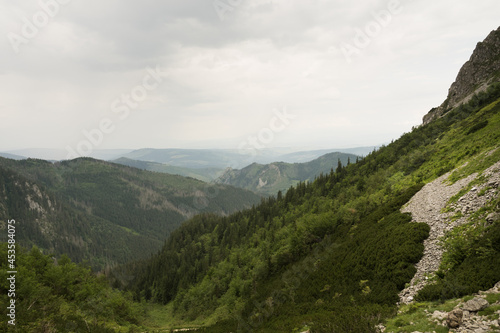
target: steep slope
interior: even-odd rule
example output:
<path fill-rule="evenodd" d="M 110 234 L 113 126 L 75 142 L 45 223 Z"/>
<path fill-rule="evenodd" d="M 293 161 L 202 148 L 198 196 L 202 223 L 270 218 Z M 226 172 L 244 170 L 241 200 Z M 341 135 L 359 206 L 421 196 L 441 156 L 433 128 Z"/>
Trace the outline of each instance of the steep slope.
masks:
<path fill-rule="evenodd" d="M 0 158 L 0 215 L 3 224 L 8 219 L 17 219 L 19 227 L 17 241 L 26 246 L 34 245 L 57 254 L 66 253 L 76 261 L 89 260 L 95 269 L 106 266 L 146 257 L 160 248 L 166 236 L 186 219 L 200 212 L 212 212 L 225 215 L 256 203 L 260 199 L 251 192 L 220 185 L 211 185 L 192 179 L 165 174 L 153 173 L 87 158 L 55 163 L 32 159 L 17 161 Z"/>
<path fill-rule="evenodd" d="M 2 277 L 0 284 L 0 314 L 3 319 L 0 323 L 0 332 L 97 332 L 106 333 L 134 331 L 134 327 L 142 321 L 143 311 L 139 305 L 133 303 L 128 295 L 112 289 L 102 275 L 98 277 L 86 267 L 74 263 L 66 256 L 58 257 L 56 261 L 52 255 L 44 255 L 37 247 L 27 251 L 18 246 L 16 250 L 15 298 L 11 298 L 13 290 L 7 278 L 13 275 L 5 273 L 12 270 L 6 260 L 0 260 L 0 269 Z M 0 243 L 0 257 L 5 258 L 11 253 L 7 243 Z M 8 325 L 8 320 L 16 325 Z M 13 306 L 10 300 L 15 300 Z"/>
<path fill-rule="evenodd" d="M 349 160 L 353 162 L 359 157 L 355 155 L 342 153 L 329 153 L 307 163 L 291 163 L 277 162 L 265 165 L 254 163 L 240 170 L 236 170 L 229 168 L 214 182 L 230 185 L 250 190 L 261 195 L 275 195 L 280 191 L 285 191 L 292 186 L 304 181 L 311 181 L 322 173 L 328 173 L 333 169 L 337 168 L 339 160 L 342 165 L 346 165 Z"/>
<path fill-rule="evenodd" d="M 393 143 L 367 156 L 358 163 L 341 168 L 308 184 L 301 183 L 275 199 L 269 199 L 253 209 L 221 219 L 213 216 L 200 216 L 186 223 L 173 233 L 160 253 L 144 266 L 135 272 L 136 280 L 131 286 L 137 296 L 162 302 L 172 302 L 174 315 L 179 320 L 197 320 L 214 327 L 206 330 L 215 332 L 241 330 L 260 332 L 287 332 L 308 325 L 315 332 L 371 332 L 380 318 L 390 315 L 399 299 L 399 294 L 417 273 L 415 266 L 424 254 L 424 240 L 429 234 L 430 228 L 427 223 L 411 223 L 411 216 L 398 212 L 422 186 L 453 170 L 447 181 L 454 183 L 475 173 L 481 174 L 500 159 L 500 86 L 495 85 L 444 116 L 403 136 Z M 489 288 L 500 279 L 500 273 L 485 263 L 498 261 L 500 250 L 494 241 L 482 244 L 482 259 L 472 261 L 486 265 L 470 269 L 467 255 L 457 256 L 461 249 L 452 247 L 463 242 L 452 242 L 445 250 L 443 262 L 450 263 L 450 252 L 455 264 L 435 275 L 434 279 L 443 279 L 442 287 L 451 288 L 446 279 L 460 270 L 461 284 L 469 284 L 468 291 L 480 288 Z M 494 202 L 499 199 L 497 194 L 478 212 L 473 230 L 481 231 L 477 237 L 494 237 L 498 218 L 483 224 L 489 213 L 500 209 Z M 424 289 L 421 297 L 429 297 L 441 291 Z M 443 205 L 435 203 L 435 210 Z M 469 282 L 473 274 L 475 283 Z M 459 292 L 452 288 L 451 293 Z"/>
<path fill-rule="evenodd" d="M 451 171 L 429 183 L 411 199 L 401 211 L 411 213 L 415 222 L 424 222 L 430 225 L 430 236 L 424 243 L 424 256 L 416 266 L 417 272 L 408 286 L 400 293 L 401 303 L 411 303 L 419 291 L 432 280 L 440 266 L 444 250 L 440 243 L 444 236 L 457 227 L 467 223 L 470 219 L 479 209 L 483 209 L 490 201 L 498 196 L 498 188 L 500 184 L 500 161 L 482 172 L 482 185 L 472 186 L 471 182 L 475 181 L 477 185 L 478 173 L 472 174 L 451 184 L 447 184 Z M 470 188 L 470 190 L 457 201 L 455 209 L 448 209 L 450 200 L 459 193 Z M 460 213 L 460 217 L 457 216 L 457 208 Z M 486 218 L 493 220 L 493 215 Z"/>
<path fill-rule="evenodd" d="M 469 60 L 461 68 L 454 83 L 450 87 L 447 98 L 440 106 L 431 110 L 423 119 L 423 123 L 426 124 L 441 116 L 461 103 L 467 103 L 474 94 L 480 91 L 484 91 L 492 84 L 500 81 L 500 28 L 491 32 L 483 42 L 479 42 Z"/>

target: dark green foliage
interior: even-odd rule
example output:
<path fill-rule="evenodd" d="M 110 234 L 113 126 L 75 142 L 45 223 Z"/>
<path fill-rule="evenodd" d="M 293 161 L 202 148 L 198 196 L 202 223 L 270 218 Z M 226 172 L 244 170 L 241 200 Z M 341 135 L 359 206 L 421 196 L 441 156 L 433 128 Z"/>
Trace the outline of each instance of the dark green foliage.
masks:
<path fill-rule="evenodd" d="M 494 224 L 487 228 L 483 236 L 478 239 L 472 244 L 467 254 L 462 257 L 462 261 L 458 263 L 449 271 L 440 273 L 437 283 L 426 286 L 420 292 L 417 297 L 418 300 L 444 300 L 459 297 L 479 291 L 491 288 L 496 282 L 500 281 L 500 221 L 496 221 Z"/>
<path fill-rule="evenodd" d="M 330 173 L 320 175 L 311 183 L 302 182 L 248 210 L 223 218 L 210 215 L 200 216 L 185 223 L 171 235 L 162 251 L 148 262 L 134 265 L 136 280 L 129 286 L 138 299 L 151 299 L 162 302 L 173 302 L 174 315 L 185 320 L 208 318 L 219 323 L 206 332 L 233 331 L 238 328 L 258 332 L 289 332 L 309 324 L 312 332 L 371 332 L 375 323 L 394 312 L 398 293 L 412 277 L 423 250 L 422 243 L 430 231 L 426 224 L 409 223 L 410 217 L 398 211 L 423 184 L 460 165 L 468 158 L 496 147 L 500 138 L 492 128 L 498 124 L 498 105 L 481 112 L 482 107 L 500 97 L 500 86 L 494 86 L 490 90 L 431 123 L 414 129 L 397 140 L 353 164 L 332 164 Z M 482 117 L 489 117 L 487 125 L 465 137 L 466 131 Z"/>
<path fill-rule="evenodd" d="M 468 135 L 474 133 L 483 128 L 487 126 L 488 124 L 488 123 L 487 119 L 476 124 L 469 129 L 466 134 Z"/>
<path fill-rule="evenodd" d="M 56 261 L 49 256 L 44 255 L 35 247 L 29 252 L 20 247 L 16 247 L 16 288 L 15 292 L 16 316 L 16 332 L 114 332 L 118 325 L 128 326 L 132 324 L 138 324 L 142 319 L 143 314 L 139 307 L 132 303 L 130 296 L 110 288 L 104 276 L 97 277 L 86 267 L 72 263 L 68 256 L 63 256 Z M 0 243 L 0 256 L 1 260 L 0 273 L 0 291 L 1 317 L 7 318 L 7 306 L 10 301 L 8 295 L 9 285 L 7 279 L 7 251 L 7 243 Z M 7 332 L 7 320 L 1 320 L 0 331 Z"/>
<path fill-rule="evenodd" d="M 199 212 L 230 213 L 258 202 L 259 197 L 249 191 L 221 185 L 210 185 L 199 181 L 178 176 L 148 172 L 87 158 L 55 163 L 32 159 L 17 161 L 0 158 L 0 218 L 4 220 L 13 218 L 18 221 L 17 241 L 28 248 L 35 244 L 44 250 L 58 254 L 66 253 L 74 261 L 88 260 L 96 270 L 148 256 L 160 249 L 167 235 L 189 217 Z"/>

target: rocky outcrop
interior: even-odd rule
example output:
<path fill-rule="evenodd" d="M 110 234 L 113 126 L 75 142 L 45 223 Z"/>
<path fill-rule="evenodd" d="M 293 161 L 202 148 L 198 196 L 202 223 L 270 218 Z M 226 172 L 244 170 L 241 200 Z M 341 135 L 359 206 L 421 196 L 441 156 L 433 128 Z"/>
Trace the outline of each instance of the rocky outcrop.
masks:
<path fill-rule="evenodd" d="M 488 307 L 490 305 L 489 304 L 485 299 L 480 297 L 477 297 L 473 299 L 466 302 L 463 306 L 463 310 L 471 312 L 476 312 L 484 309 Z"/>
<path fill-rule="evenodd" d="M 460 333 L 478 333 L 497 332 L 500 328 L 500 324 L 497 318 L 500 314 L 500 310 L 495 311 L 497 316 L 486 316 L 482 315 L 478 312 L 494 305 L 499 305 L 499 302 L 490 305 L 488 301 L 484 298 L 489 294 L 496 294 L 500 293 L 500 281 L 494 287 L 486 291 L 479 292 L 475 298 L 464 303 L 459 303 L 452 312 L 462 312 L 462 322 L 457 326 L 447 325 L 451 328 L 456 328 L 453 332 Z M 444 322 L 440 322 L 441 324 L 445 324 Z"/>
<path fill-rule="evenodd" d="M 475 93 L 486 90 L 488 86 L 492 83 L 500 81 L 500 28 L 490 33 L 483 42 L 479 42 L 469 60 L 461 68 L 455 81 L 450 87 L 447 98 L 441 106 L 432 109 L 429 113 L 424 116 L 423 121 L 424 125 L 440 117 L 453 108 L 462 103 L 468 102 Z"/>
<path fill-rule="evenodd" d="M 455 203 L 448 205 L 450 199 L 477 178 L 478 174 L 473 174 L 450 185 L 445 182 L 451 173 L 448 173 L 427 184 L 403 207 L 402 212 L 411 212 L 413 221 L 427 223 L 430 227 L 429 237 L 424 242 L 424 255 L 416 265 L 417 272 L 411 281 L 408 287 L 400 292 L 400 303 L 405 304 L 411 303 L 416 295 L 428 282 L 440 266 L 443 250 L 440 244 L 440 238 L 455 227 L 468 222 L 469 217 L 498 195 L 498 189 L 500 185 L 500 161 L 481 173 L 485 180 L 483 184 L 473 187 Z M 461 212 L 461 217 L 452 219 L 452 215 L 456 217 L 457 212 Z M 443 212 L 444 208 L 448 208 L 446 212 Z"/>
<path fill-rule="evenodd" d="M 454 310 L 449 313 L 448 313 L 446 321 L 447 325 L 451 328 L 455 328 L 459 327 L 462 323 L 463 317 L 463 311 L 460 309 L 454 309 Z"/>
<path fill-rule="evenodd" d="M 497 301 L 491 304 L 486 300 L 490 294 L 500 295 L 500 281 L 492 288 L 473 295 L 473 299 L 466 302 L 462 299 L 452 300 L 457 303 L 451 312 L 445 312 L 437 310 L 433 311 L 423 310 L 422 315 L 426 317 L 428 322 L 436 324 L 444 328 L 449 326 L 449 332 L 458 333 L 487 333 L 500 331 L 500 323 L 498 318 L 500 314 L 498 297 L 492 297 L 492 299 L 497 299 Z M 391 333 L 394 331 L 388 331 L 383 324 L 376 325 L 376 331 L 380 333 Z M 409 330 L 406 332 L 417 333 L 436 333 L 436 331 L 425 331 Z M 493 307 L 488 313 L 482 313 L 480 309 L 487 309 Z M 478 311 L 469 311 L 471 307 Z"/>

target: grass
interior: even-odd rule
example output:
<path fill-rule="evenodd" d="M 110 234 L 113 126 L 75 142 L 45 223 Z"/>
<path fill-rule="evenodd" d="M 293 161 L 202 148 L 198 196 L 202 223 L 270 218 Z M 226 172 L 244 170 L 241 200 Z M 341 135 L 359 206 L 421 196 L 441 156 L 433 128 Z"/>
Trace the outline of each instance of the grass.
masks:
<path fill-rule="evenodd" d="M 439 324 L 431 320 L 431 316 L 435 311 L 448 312 L 452 310 L 455 306 L 459 304 L 459 300 L 451 300 L 444 303 L 432 302 L 425 302 L 406 305 L 401 306 L 396 317 L 389 319 L 385 324 L 387 333 L 400 333 L 417 331 L 424 332 L 428 332 L 445 333 L 449 332 L 449 328 Z"/>
<path fill-rule="evenodd" d="M 203 323 L 199 322 L 191 322 L 188 324 L 185 322 L 174 318 L 173 313 L 173 304 L 171 303 L 164 305 L 152 303 L 145 303 L 146 314 L 146 318 L 142 324 L 144 326 L 148 328 L 148 332 L 157 332 L 161 333 L 165 332 L 170 332 L 175 329 L 193 328 L 197 328 L 203 326 Z"/>
<path fill-rule="evenodd" d="M 493 304 L 497 302 L 500 302 L 500 294 L 498 294 L 488 293 L 490 294 L 486 294 L 486 300 L 491 304 Z"/>
<path fill-rule="evenodd" d="M 466 296 L 460 299 L 449 300 L 443 303 L 439 302 L 423 302 L 406 305 L 402 305 L 399 309 L 397 316 L 387 320 L 385 324 L 387 333 L 401 333 L 418 331 L 423 332 L 430 332 L 443 333 L 450 332 L 449 328 L 438 323 L 437 320 L 432 320 L 432 315 L 435 311 L 446 312 L 452 311 L 456 306 L 462 302 L 464 303 L 474 298 L 474 296 Z M 500 294 L 490 293 L 485 295 L 486 299 L 491 305 L 487 308 L 478 312 L 478 315 L 487 317 L 490 320 L 494 320 L 499 319 L 498 311 L 500 310 L 500 304 L 494 304 L 500 301 Z M 491 332 L 497 332 L 495 329 Z"/>
<path fill-rule="evenodd" d="M 485 309 L 478 312 L 478 315 L 485 316 L 489 319 L 491 320 L 498 319 L 499 317 L 498 313 L 496 313 L 496 311 L 500 310 L 500 305 L 493 305 L 495 306 L 490 306 Z"/>

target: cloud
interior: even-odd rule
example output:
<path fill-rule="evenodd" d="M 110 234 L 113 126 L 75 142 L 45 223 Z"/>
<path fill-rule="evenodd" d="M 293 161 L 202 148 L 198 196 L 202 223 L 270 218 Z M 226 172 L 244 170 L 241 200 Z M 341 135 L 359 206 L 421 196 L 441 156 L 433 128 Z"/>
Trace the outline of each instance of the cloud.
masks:
<path fill-rule="evenodd" d="M 0 64 L 0 150 L 33 147 L 61 148 L 78 143 L 83 137 L 82 131 L 95 128 L 103 118 L 111 118 L 117 127 L 95 148 L 184 147 L 206 146 L 236 148 L 241 141 L 267 125 L 275 109 L 285 105 L 297 115 L 297 120 L 275 138 L 270 146 L 308 145 L 326 147 L 376 144 L 389 141 L 418 124 L 428 110 L 442 102 L 461 65 L 468 59 L 476 43 L 497 27 L 500 4 L 495 0 L 460 4 L 449 1 L 399 1 L 400 12 L 391 15 L 388 23 L 373 34 L 366 46 L 357 47 L 355 43 L 360 30 L 365 35 L 395 0 L 369 0 L 361 2 L 314 0 L 309 1 L 287 0 L 221 1 L 229 6 L 222 17 L 215 7 L 213 0 L 157 1 L 110 0 L 105 2 L 72 0 L 60 7 L 56 15 L 15 53 L 7 36 L 11 32 L 22 36 L 23 25 L 42 9 L 38 2 L 20 2 L 9 0 L 0 4 L 1 34 L 5 37 L 0 44 L 3 60 Z M 126 119 L 120 119 L 111 107 L 113 101 L 140 84 L 150 68 L 158 67 L 169 74 Z M 348 62 L 342 44 L 352 44 L 359 49 Z M 58 0 L 40 0 L 45 3 Z"/>

